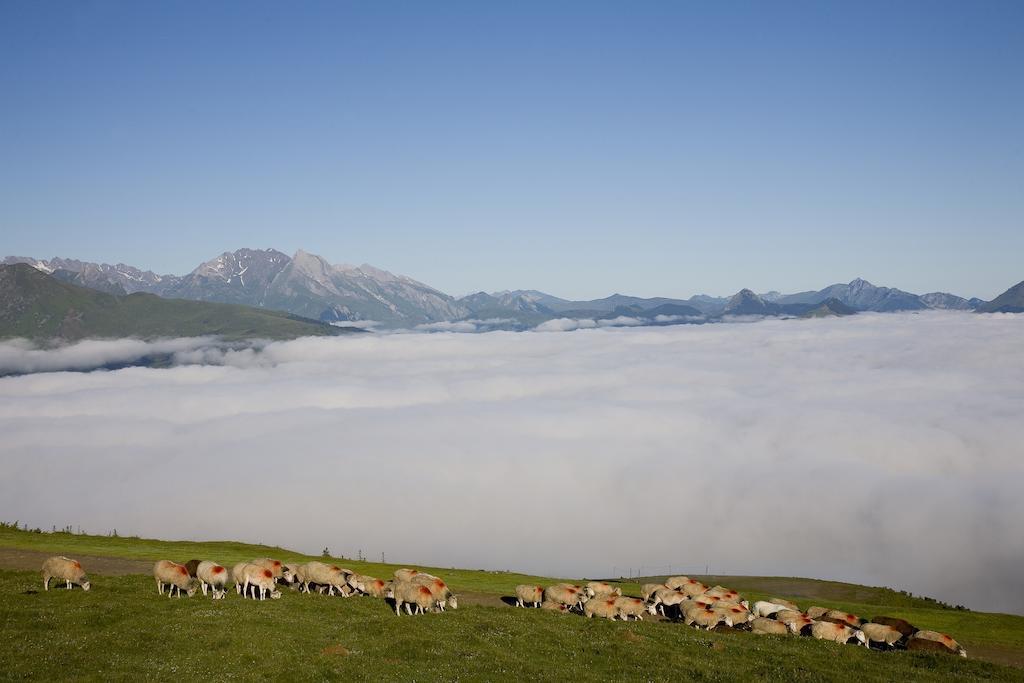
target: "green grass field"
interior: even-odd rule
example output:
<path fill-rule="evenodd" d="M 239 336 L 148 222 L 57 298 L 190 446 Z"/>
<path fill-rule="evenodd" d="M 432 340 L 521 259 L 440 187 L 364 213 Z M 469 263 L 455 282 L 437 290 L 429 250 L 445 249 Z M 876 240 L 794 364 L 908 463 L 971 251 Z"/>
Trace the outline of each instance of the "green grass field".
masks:
<path fill-rule="evenodd" d="M 883 613 L 907 618 L 918 626 L 948 631 L 968 648 L 970 658 L 903 652 L 880 652 L 792 637 L 761 637 L 739 632 L 705 633 L 671 622 L 613 622 L 506 607 L 498 599 L 522 581 L 549 583 L 552 579 L 486 571 L 433 569 L 467 598 L 457 611 L 400 618 L 383 601 L 364 597 L 345 599 L 285 591 L 280 601 L 243 601 L 233 594 L 218 603 L 198 596 L 171 600 L 157 595 L 151 575 L 127 573 L 115 576 L 92 572 L 92 591 L 41 590 L 38 571 L 0 569 L 0 678 L 168 679 L 194 676 L 251 679 L 456 680 L 534 679 L 539 680 L 899 680 L 1024 680 L 1024 670 L 997 661 L 1020 662 L 1024 647 L 1024 617 L 935 609 L 893 591 L 802 579 L 736 577 L 729 583 L 754 599 L 787 585 L 800 605 L 818 604 L 852 610 L 866 616 Z M 160 559 L 210 558 L 225 564 L 268 555 L 287 561 L 307 558 L 285 550 L 230 542 L 198 543 L 24 532 L 0 528 L 0 557 L 36 557 L 31 553 L 60 553 L 78 557 L 120 558 L 124 571 L 145 571 L 145 563 Z M 350 568 L 386 578 L 396 566 L 344 561 Z M 635 592 L 636 585 L 623 584 L 626 593 Z"/>

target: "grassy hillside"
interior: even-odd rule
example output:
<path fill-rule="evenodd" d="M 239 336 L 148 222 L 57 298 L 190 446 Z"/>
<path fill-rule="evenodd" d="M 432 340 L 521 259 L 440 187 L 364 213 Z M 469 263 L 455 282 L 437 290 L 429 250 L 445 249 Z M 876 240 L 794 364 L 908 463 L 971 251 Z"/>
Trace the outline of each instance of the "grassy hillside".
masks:
<path fill-rule="evenodd" d="M 350 331 L 282 312 L 236 305 L 163 298 L 145 293 L 118 296 L 62 282 L 25 264 L 0 266 L 0 337 L 23 337 L 33 339 L 75 339 L 131 336 L 144 338 L 215 335 L 230 339 L 262 338 L 283 339 L 314 335 L 332 335 Z"/>
<path fill-rule="evenodd" d="M 880 607 L 850 599 L 895 600 L 891 591 L 796 579 L 749 577 L 723 580 L 757 598 L 784 586 L 814 597 L 795 596 L 801 604 L 821 604 L 873 615 L 880 612 L 908 618 L 920 627 L 946 630 L 961 640 L 972 655 L 970 659 L 908 652 L 885 653 L 797 638 L 772 638 L 737 632 L 705 633 L 669 622 L 608 622 L 507 607 L 498 599 L 523 581 L 547 583 L 552 579 L 486 571 L 434 569 L 466 598 L 458 611 L 407 618 L 396 617 L 383 601 L 367 598 L 344 599 L 287 592 L 281 600 L 256 603 L 232 596 L 216 603 L 200 597 L 169 600 L 156 595 L 151 577 L 144 574 L 107 575 L 93 571 L 93 591 L 40 590 L 39 572 L 25 569 L 0 572 L 0 677 L 177 678 L 182 676 L 263 678 L 484 680 L 522 678 L 550 680 L 588 679 L 707 680 L 761 678 L 783 680 L 1024 680 L 1024 670 L 995 663 L 1019 661 L 1024 649 L 1024 618 L 921 607 L 914 604 Z M 153 559 L 211 558 L 225 564 L 267 555 L 290 561 L 309 557 L 281 549 L 230 542 L 195 543 L 59 534 L 36 534 L 0 528 L 0 566 L 11 566 L 5 557 L 31 554 L 31 564 L 45 553 L 116 558 L 130 571 L 146 572 Z M 386 577 L 395 566 L 345 560 L 346 567 Z M 622 584 L 629 594 L 636 585 Z"/>

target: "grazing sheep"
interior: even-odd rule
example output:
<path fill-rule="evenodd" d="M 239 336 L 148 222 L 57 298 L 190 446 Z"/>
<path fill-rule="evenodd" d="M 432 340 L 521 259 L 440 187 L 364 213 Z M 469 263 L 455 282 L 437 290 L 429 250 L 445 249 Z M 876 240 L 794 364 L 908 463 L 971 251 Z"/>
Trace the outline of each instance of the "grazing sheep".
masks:
<path fill-rule="evenodd" d="M 348 597 L 352 590 L 348 587 L 349 577 L 342 568 L 335 565 L 330 565 L 317 561 L 312 561 L 302 566 L 300 573 L 303 580 L 303 591 L 309 594 L 311 585 L 322 586 L 327 590 L 328 594 L 333 596 L 336 590 L 344 597 Z"/>
<path fill-rule="evenodd" d="M 396 616 L 401 614 L 400 608 L 404 605 L 408 615 L 419 614 L 433 610 L 438 602 L 427 585 L 398 581 L 393 588 Z"/>
<path fill-rule="evenodd" d="M 676 606 L 678 612 L 679 605 L 687 600 L 686 596 L 681 592 L 662 586 L 654 591 L 652 598 L 651 605 L 661 612 L 662 616 L 667 616 L 665 609 L 667 607 L 671 608 Z"/>
<path fill-rule="evenodd" d="M 706 585 L 698 581 L 692 579 L 678 588 L 678 589 L 689 597 L 695 597 L 703 594 L 707 589 Z"/>
<path fill-rule="evenodd" d="M 544 590 L 542 586 L 526 585 L 517 585 L 515 589 L 516 603 L 517 607 L 525 607 L 525 603 L 530 603 L 535 607 L 539 607 L 543 601 L 543 596 Z"/>
<path fill-rule="evenodd" d="M 764 617 L 759 617 L 754 619 L 750 622 L 751 632 L 757 634 L 780 635 L 788 635 L 789 631 L 786 625 L 780 622 Z"/>
<path fill-rule="evenodd" d="M 787 606 L 780 604 L 767 601 L 756 601 L 751 610 L 756 617 L 771 617 L 778 613 L 789 609 Z"/>
<path fill-rule="evenodd" d="M 244 587 L 245 582 L 244 569 L 248 563 L 242 562 L 234 565 L 231 570 L 231 578 L 234 583 L 237 595 L 241 595 Z"/>
<path fill-rule="evenodd" d="M 801 615 L 797 617 L 783 622 L 794 635 L 809 635 L 810 627 L 819 622 L 816 622 L 805 615 Z"/>
<path fill-rule="evenodd" d="M 414 569 L 403 568 L 395 571 L 394 574 L 395 579 L 399 581 L 408 581 L 421 572 Z"/>
<path fill-rule="evenodd" d="M 65 582 L 66 588 L 70 590 L 75 585 L 80 585 L 84 591 L 90 591 L 91 583 L 88 579 L 85 572 L 80 563 L 76 560 L 62 556 L 54 556 L 45 560 L 42 566 L 42 575 L 44 590 L 48 590 L 50 580 L 55 579 Z"/>
<path fill-rule="evenodd" d="M 616 603 L 616 597 L 611 596 L 601 595 L 602 596 L 593 597 L 586 601 L 583 606 L 584 615 L 588 618 L 599 617 L 614 620 L 620 615 L 620 611 Z"/>
<path fill-rule="evenodd" d="M 446 607 L 450 606 L 454 609 L 457 609 L 457 597 L 453 594 L 448 586 L 444 581 L 437 577 L 427 574 L 421 572 L 412 579 L 411 583 L 426 586 L 434 596 L 436 601 L 436 605 L 441 612 L 445 611 Z"/>
<path fill-rule="evenodd" d="M 582 602 L 585 594 L 581 588 L 575 585 L 562 583 L 547 587 L 544 591 L 544 601 L 560 603 L 570 607 L 582 607 Z"/>
<path fill-rule="evenodd" d="M 749 608 L 749 603 L 736 591 L 719 586 L 717 586 L 706 591 L 703 595 L 710 599 L 716 599 L 722 603 L 728 603 L 741 605 L 745 608 Z"/>
<path fill-rule="evenodd" d="M 303 582 L 301 578 L 301 564 L 290 563 L 283 565 L 283 577 L 288 584 L 289 582 L 289 588 L 292 590 L 300 589 Z"/>
<path fill-rule="evenodd" d="M 730 603 L 724 604 L 719 603 L 712 609 L 730 618 L 733 627 L 738 627 L 747 624 L 755 618 L 753 614 L 745 608 L 739 605 Z"/>
<path fill-rule="evenodd" d="M 605 582 L 591 581 L 586 584 L 584 588 L 587 595 L 590 597 L 601 595 L 606 595 L 621 596 L 621 588 L 613 586 Z"/>
<path fill-rule="evenodd" d="M 811 626 L 811 636 L 816 639 L 823 640 L 828 640 L 845 644 L 852 639 L 857 641 L 867 647 L 866 639 L 863 632 L 848 625 L 834 622 L 818 621 Z"/>
<path fill-rule="evenodd" d="M 168 598 L 172 597 L 176 591 L 179 598 L 182 589 L 185 589 L 187 596 L 191 597 L 195 594 L 199 586 L 196 578 L 189 576 L 186 566 L 167 560 L 161 560 L 154 564 L 154 575 L 159 595 L 163 594 L 164 585 L 168 586 Z"/>
<path fill-rule="evenodd" d="M 882 644 L 889 647 L 895 647 L 899 641 L 903 640 L 903 635 L 898 631 L 890 626 L 876 623 L 864 623 L 860 628 L 865 635 L 869 647 L 872 642 Z"/>
<path fill-rule="evenodd" d="M 790 601 L 780 598 L 776 597 L 769 597 L 768 602 L 784 606 L 788 609 L 795 611 L 800 611 L 799 607 L 794 603 Z"/>
<path fill-rule="evenodd" d="M 919 630 L 907 621 L 899 618 L 881 616 L 877 616 L 870 621 L 875 623 L 889 626 L 900 632 L 904 637 L 908 638 Z"/>
<path fill-rule="evenodd" d="M 784 609 L 775 613 L 773 617 L 776 620 L 785 623 L 790 620 L 808 616 L 798 611 L 788 609 Z"/>
<path fill-rule="evenodd" d="M 271 558 L 259 558 L 251 561 L 250 564 L 265 568 L 271 571 L 275 581 L 282 578 L 284 570 L 282 562 Z"/>
<path fill-rule="evenodd" d="M 856 615 L 839 610 L 829 610 L 827 613 L 818 618 L 819 621 L 826 621 L 845 624 L 855 627 L 859 627 L 865 621 Z"/>
<path fill-rule="evenodd" d="M 923 630 L 913 634 L 908 641 L 907 646 L 909 650 L 937 651 L 952 654 L 957 654 L 962 657 L 967 657 L 967 652 L 959 643 L 949 636 L 935 631 Z"/>
<path fill-rule="evenodd" d="M 615 604 L 618 609 L 622 619 L 628 621 L 629 617 L 633 617 L 637 620 L 642 620 L 644 611 L 653 615 L 656 613 L 653 605 L 648 605 L 643 600 L 638 598 L 618 596 L 614 598 Z"/>
<path fill-rule="evenodd" d="M 650 601 L 654 593 L 659 589 L 669 587 L 664 584 L 648 583 L 641 586 L 641 596 L 646 601 Z"/>
<path fill-rule="evenodd" d="M 247 590 L 251 588 L 251 593 L 252 599 L 256 600 L 257 590 L 259 590 L 259 598 L 262 602 L 268 595 L 272 599 L 279 599 L 281 595 L 280 591 L 276 590 L 276 578 L 272 569 L 264 566 L 248 563 L 242 570 L 244 578 L 243 597 L 246 597 Z"/>
<path fill-rule="evenodd" d="M 688 584 L 697 583 L 696 581 L 685 576 L 673 576 L 666 579 L 664 583 L 665 586 L 672 589 L 680 589 L 683 585 Z"/>
<path fill-rule="evenodd" d="M 555 611 L 565 613 L 569 612 L 570 608 L 566 605 L 562 603 L 552 602 L 546 601 L 541 603 L 541 609 Z"/>
<path fill-rule="evenodd" d="M 355 578 L 362 587 L 362 592 L 367 595 L 378 598 L 387 596 L 388 586 L 387 582 L 371 576 L 363 575 L 359 575 Z"/>
<path fill-rule="evenodd" d="M 704 628 L 710 631 L 716 627 L 719 623 L 725 623 L 729 628 L 733 625 L 730 619 L 723 614 L 713 609 L 704 608 L 694 605 L 684 610 L 684 623 L 688 626 L 693 626 L 696 628 Z"/>
<path fill-rule="evenodd" d="M 228 581 L 228 572 L 224 567 L 211 561 L 202 561 L 197 565 L 195 577 L 201 582 L 201 588 L 204 596 L 206 596 L 208 585 L 212 592 L 212 598 L 216 600 L 225 598 L 226 592 L 226 588 Z"/>
<path fill-rule="evenodd" d="M 185 563 L 184 565 L 190 576 L 196 578 L 197 576 L 197 570 L 201 560 L 196 559 L 192 559 Z"/>
<path fill-rule="evenodd" d="M 830 611 L 829 608 L 822 607 L 816 606 L 811 606 L 805 612 L 809 618 L 814 619 L 818 619 L 826 614 Z"/>

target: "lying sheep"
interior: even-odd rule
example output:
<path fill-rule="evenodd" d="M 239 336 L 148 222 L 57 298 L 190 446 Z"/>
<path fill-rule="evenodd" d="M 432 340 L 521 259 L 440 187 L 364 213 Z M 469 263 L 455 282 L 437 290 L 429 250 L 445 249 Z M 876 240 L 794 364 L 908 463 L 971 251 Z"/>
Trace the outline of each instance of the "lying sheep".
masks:
<path fill-rule="evenodd" d="M 620 615 L 620 611 L 616 603 L 616 598 L 603 595 L 590 598 L 584 603 L 583 607 L 584 615 L 588 618 L 599 617 L 614 620 Z"/>
<path fill-rule="evenodd" d="M 281 593 L 276 588 L 276 578 L 272 569 L 265 566 L 250 563 L 243 566 L 242 573 L 244 578 L 243 597 L 247 597 L 246 592 L 251 588 L 251 596 L 255 601 L 258 588 L 260 601 L 264 600 L 268 596 L 272 599 L 280 599 Z"/>
<path fill-rule="evenodd" d="M 667 616 L 665 609 L 667 607 L 671 608 L 676 607 L 678 612 L 679 605 L 687 600 L 685 595 L 678 591 L 662 586 L 654 591 L 651 601 L 651 605 L 661 612 L 662 616 Z"/>
<path fill-rule="evenodd" d="M 401 615 L 401 607 L 404 606 L 408 615 L 419 614 L 433 610 L 436 606 L 437 601 L 429 587 L 424 585 L 410 582 L 399 581 L 395 583 L 393 590 L 396 615 Z"/>
<path fill-rule="evenodd" d="M 668 588 L 665 584 L 648 583 L 641 586 L 641 596 L 646 601 L 650 601 L 654 593 L 659 589 Z"/>
<path fill-rule="evenodd" d="M 751 610 L 756 617 L 771 617 L 781 612 L 789 609 L 787 606 L 780 604 L 767 601 L 756 601 Z"/>
<path fill-rule="evenodd" d="M 919 630 L 904 619 L 882 616 L 877 616 L 870 621 L 875 623 L 889 626 L 900 632 L 904 637 L 908 638 Z"/>
<path fill-rule="evenodd" d="M 909 650 L 935 651 L 956 654 L 962 657 L 967 657 L 967 652 L 958 642 L 949 636 L 935 631 L 923 630 L 913 634 L 907 642 L 907 646 Z"/>
<path fill-rule="evenodd" d="M 211 561 L 202 561 L 197 565 L 195 577 L 200 581 L 201 588 L 204 596 L 206 597 L 208 586 L 212 593 L 212 598 L 216 600 L 225 598 L 226 593 L 226 589 L 228 581 L 228 572 L 224 567 Z"/>
<path fill-rule="evenodd" d="M 158 590 L 158 594 L 163 595 L 164 585 L 168 586 L 168 598 L 172 597 L 176 590 L 178 598 L 183 588 L 188 597 L 192 597 L 198 589 L 198 580 L 189 575 L 185 566 L 168 560 L 162 560 L 155 563 L 153 571 Z"/>
<path fill-rule="evenodd" d="M 590 597 L 601 595 L 606 595 L 621 596 L 621 590 L 619 587 L 615 587 L 605 582 L 591 581 L 586 584 L 584 588 L 587 595 Z"/>
<path fill-rule="evenodd" d="M 48 590 L 50 580 L 55 579 L 65 582 L 67 589 L 72 589 L 74 585 L 80 585 L 84 591 L 90 591 L 91 583 L 80 563 L 76 560 L 62 556 L 54 556 L 45 560 L 42 566 L 42 578 L 44 586 L 44 590 Z"/>
<path fill-rule="evenodd" d="M 884 645 L 893 648 L 903 639 L 903 635 L 898 631 L 890 626 L 882 624 L 872 623 L 864 623 L 860 628 L 863 632 L 869 646 L 872 642 Z"/>
<path fill-rule="evenodd" d="M 648 605 L 642 600 L 638 598 L 619 596 L 613 599 L 622 619 L 628 621 L 630 616 L 638 620 L 642 620 L 644 612 L 654 615 L 655 611 L 654 605 Z"/>
<path fill-rule="evenodd" d="M 750 623 L 752 633 L 758 634 L 779 635 L 789 635 L 789 629 L 785 624 L 775 620 L 764 617 L 759 617 L 753 619 Z"/>
<path fill-rule="evenodd" d="M 715 628 L 720 622 L 731 628 L 733 624 L 728 617 L 713 609 L 703 608 L 695 605 L 684 610 L 684 623 L 688 626 L 693 626 L 696 628 L 704 628 L 709 631 Z"/>
<path fill-rule="evenodd" d="M 517 607 L 525 607 L 525 603 L 530 603 L 535 607 L 539 607 L 543 601 L 543 596 L 544 590 L 542 586 L 528 585 L 517 585 L 515 589 L 516 603 Z"/>
<path fill-rule="evenodd" d="M 818 618 L 819 621 L 826 621 L 846 624 L 855 627 L 859 627 L 864 621 L 859 616 L 839 610 L 830 610 Z"/>
<path fill-rule="evenodd" d="M 853 639 L 867 647 L 867 643 L 864 633 L 858 629 L 852 627 L 841 623 L 822 621 L 818 621 L 811 625 L 811 636 L 816 639 L 823 640 L 828 640 L 844 644 Z"/>
<path fill-rule="evenodd" d="M 776 597 L 769 597 L 768 602 L 784 606 L 788 609 L 799 612 L 800 610 L 798 606 L 794 603 L 785 599 L 780 598 Z"/>
<path fill-rule="evenodd" d="M 582 602 L 585 595 L 582 589 L 575 585 L 562 583 L 550 586 L 544 590 L 544 601 L 563 604 L 570 608 L 575 607 L 582 607 Z"/>

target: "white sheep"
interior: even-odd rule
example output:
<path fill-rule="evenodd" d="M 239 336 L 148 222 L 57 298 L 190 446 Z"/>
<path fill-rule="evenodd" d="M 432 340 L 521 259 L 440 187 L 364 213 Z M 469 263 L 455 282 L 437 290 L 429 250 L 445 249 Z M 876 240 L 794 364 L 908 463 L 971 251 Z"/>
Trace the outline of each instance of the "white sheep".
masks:
<path fill-rule="evenodd" d="M 231 578 L 234 583 L 237 595 L 242 595 L 245 584 L 244 568 L 250 563 L 242 562 L 234 565 L 231 570 Z"/>
<path fill-rule="evenodd" d="M 782 611 L 790 609 L 787 606 L 780 604 L 767 601 L 756 601 L 751 609 L 755 617 L 770 617 Z"/>
<path fill-rule="evenodd" d="M 731 619 L 718 611 L 708 608 L 701 607 L 695 604 L 691 604 L 684 608 L 684 623 L 689 626 L 693 626 L 696 628 L 704 628 L 710 631 L 714 629 L 719 623 L 723 623 L 730 628 L 733 625 Z"/>
<path fill-rule="evenodd" d="M 394 576 L 397 581 L 408 581 L 421 572 L 415 569 L 402 568 L 394 571 Z"/>
<path fill-rule="evenodd" d="M 543 601 L 543 596 L 544 590 L 542 586 L 536 585 L 517 585 L 515 591 L 517 607 L 525 607 L 525 603 L 530 603 L 535 607 L 539 607 Z"/>
<path fill-rule="evenodd" d="M 196 577 L 201 583 L 201 588 L 204 596 L 207 596 L 207 588 L 209 587 L 212 593 L 212 598 L 216 600 L 224 598 L 226 594 L 226 588 L 228 581 L 228 571 L 222 566 L 211 561 L 201 561 L 196 569 Z"/>
<path fill-rule="evenodd" d="M 684 585 L 688 584 L 699 583 L 685 576 L 672 576 L 674 577 L 669 577 L 665 580 L 664 585 L 669 588 L 678 590 Z"/>
<path fill-rule="evenodd" d="M 263 566 L 250 563 L 243 566 L 242 573 L 244 578 L 243 597 L 247 597 L 246 592 L 251 588 L 251 596 L 255 601 L 258 590 L 260 601 L 265 600 L 268 596 L 272 599 L 279 599 L 282 595 L 276 588 L 276 581 L 273 570 Z"/>
<path fill-rule="evenodd" d="M 362 587 L 362 592 L 373 597 L 385 597 L 389 589 L 388 583 L 380 579 L 371 576 L 363 575 L 356 575 L 355 579 Z"/>
<path fill-rule="evenodd" d="M 665 611 L 665 607 L 677 607 L 687 600 L 686 596 L 682 592 L 662 586 L 654 591 L 651 597 L 651 603 L 663 616 L 667 616 Z"/>
<path fill-rule="evenodd" d="M 55 556 L 45 560 L 42 566 L 42 575 L 44 590 L 48 590 L 50 580 L 55 579 L 65 582 L 66 588 L 70 590 L 75 585 L 81 586 L 84 591 L 90 591 L 91 583 L 80 563 L 76 560 L 62 556 Z"/>
<path fill-rule="evenodd" d="M 874 623 L 863 623 L 860 628 L 864 633 L 869 645 L 873 642 L 883 644 L 889 647 L 895 647 L 898 642 L 902 640 L 903 634 L 892 627 L 887 625 Z"/>
<path fill-rule="evenodd" d="M 623 620 L 628 620 L 630 616 L 638 620 L 642 620 L 642 616 L 644 612 L 654 615 L 656 613 L 653 605 L 648 605 L 642 599 L 630 597 L 619 596 L 614 598 L 615 604 Z"/>
<path fill-rule="evenodd" d="M 412 578 L 411 583 L 427 586 L 431 591 L 437 600 L 437 605 L 440 611 L 444 611 L 448 605 L 454 609 L 457 609 L 457 598 L 451 591 L 447 584 L 441 579 L 435 576 L 421 572 Z"/>
<path fill-rule="evenodd" d="M 601 595 L 606 595 L 621 596 L 621 588 L 613 586 L 609 583 L 597 581 L 592 581 L 587 583 L 584 587 L 586 594 L 590 597 Z"/>
<path fill-rule="evenodd" d="M 544 601 L 564 604 L 568 607 L 581 607 L 585 593 L 580 587 L 570 584 L 561 583 L 545 588 L 544 593 Z"/>
<path fill-rule="evenodd" d="M 268 569 L 272 572 L 272 576 L 275 580 L 283 578 L 284 572 L 284 568 L 281 561 L 270 558 L 260 558 L 252 560 L 248 563 Z"/>
<path fill-rule="evenodd" d="M 400 581 L 395 583 L 393 590 L 396 615 L 401 615 L 401 607 L 404 606 L 408 615 L 419 614 L 434 610 L 437 604 L 437 600 L 428 586 L 410 582 Z"/>
<path fill-rule="evenodd" d="M 746 624 L 755 618 L 751 612 L 742 606 L 733 603 L 719 604 L 711 608 L 728 617 L 734 627 Z"/>
<path fill-rule="evenodd" d="M 667 588 L 669 587 L 664 584 L 652 583 L 645 583 L 641 588 L 641 596 L 646 601 L 651 601 L 653 595 L 658 589 Z"/>
<path fill-rule="evenodd" d="M 847 624 L 824 621 L 818 621 L 811 625 L 811 636 L 816 639 L 823 640 L 828 640 L 844 644 L 853 639 L 867 647 L 867 643 L 865 635 L 862 631 Z"/>
<path fill-rule="evenodd" d="M 541 609 L 566 613 L 570 611 L 570 608 L 566 605 L 562 603 L 547 601 L 543 601 L 540 606 Z"/>
<path fill-rule="evenodd" d="M 788 609 L 795 611 L 800 611 L 799 607 L 794 603 L 785 599 L 776 597 L 771 597 L 766 601 L 768 602 L 780 605 L 782 605 Z"/>
<path fill-rule="evenodd" d="M 838 623 L 843 623 L 858 628 L 865 621 L 855 614 L 849 613 L 839 610 L 830 610 L 818 618 L 818 620 L 825 621 L 832 621 Z"/>
<path fill-rule="evenodd" d="M 616 598 L 611 596 L 601 595 L 602 596 L 592 597 L 583 604 L 584 615 L 588 618 L 599 617 L 614 620 L 621 614 L 620 610 L 616 603 Z"/>
<path fill-rule="evenodd" d="M 910 638 L 907 644 L 909 650 L 918 650 L 947 652 L 953 654 L 957 654 L 962 657 L 967 657 L 967 652 L 958 642 L 949 636 L 935 631 L 925 630 L 915 632 Z"/>
<path fill-rule="evenodd" d="M 188 597 L 192 597 L 199 588 L 198 580 L 190 576 L 185 566 L 168 560 L 162 560 L 155 563 L 153 571 L 159 594 L 163 594 L 164 585 L 168 587 L 168 598 L 172 597 L 177 592 L 176 596 L 180 598 L 181 589 L 185 590 Z"/>
<path fill-rule="evenodd" d="M 303 580 L 303 591 L 309 593 L 310 586 L 314 584 L 325 587 L 329 595 L 333 595 L 336 590 L 344 597 L 348 597 L 352 593 L 348 586 L 349 576 L 343 569 L 335 565 L 330 565 L 317 561 L 313 561 L 303 565 L 300 572 Z"/>
<path fill-rule="evenodd" d="M 789 631 L 786 624 L 764 617 L 759 617 L 754 619 L 750 622 L 751 632 L 757 634 L 780 635 L 788 635 Z"/>

